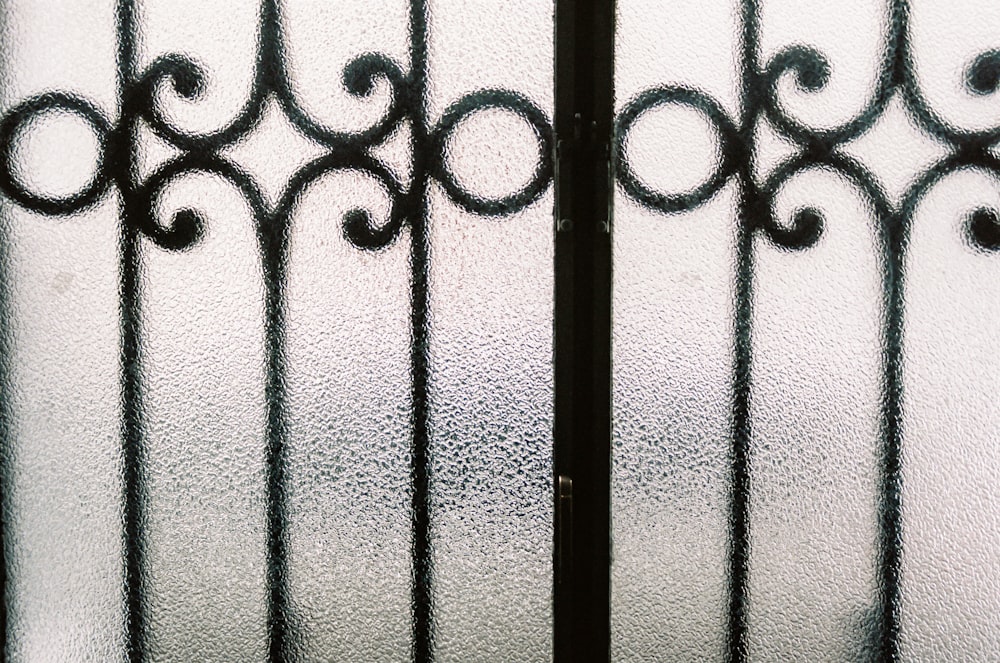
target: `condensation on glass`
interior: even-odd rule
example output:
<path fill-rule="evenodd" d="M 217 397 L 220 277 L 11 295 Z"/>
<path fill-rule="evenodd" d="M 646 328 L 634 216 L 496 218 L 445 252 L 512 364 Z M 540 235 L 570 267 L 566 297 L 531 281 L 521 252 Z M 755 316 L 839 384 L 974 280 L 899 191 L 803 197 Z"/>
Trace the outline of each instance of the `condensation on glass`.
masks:
<path fill-rule="evenodd" d="M 552 112 L 552 9 L 549 4 L 398 0 L 323 2 L 70 1 L 56 4 L 6 0 L 2 13 L 0 88 L 6 170 L 0 209 L 5 546 L 8 563 L 9 653 L 20 661 L 223 661 L 286 660 L 403 661 L 430 653 L 436 661 L 503 660 L 545 661 L 551 659 L 552 261 L 549 118 Z M 93 181 L 99 190 L 86 200 L 74 195 Z"/>
<path fill-rule="evenodd" d="M 1000 321 L 995 305 L 1000 272 L 998 108 L 1000 6 L 988 1 L 762 0 L 646 2 L 619 0 L 616 65 L 619 159 L 615 228 L 612 656 L 615 661 L 804 660 L 994 660 L 1000 653 L 1000 523 L 997 516 L 1000 364 L 994 347 Z"/>

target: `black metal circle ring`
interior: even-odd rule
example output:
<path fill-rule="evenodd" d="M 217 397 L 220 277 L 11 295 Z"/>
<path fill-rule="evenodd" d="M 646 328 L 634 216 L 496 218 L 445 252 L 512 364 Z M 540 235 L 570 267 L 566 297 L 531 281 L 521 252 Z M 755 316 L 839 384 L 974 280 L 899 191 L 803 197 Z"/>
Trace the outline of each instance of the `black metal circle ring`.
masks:
<path fill-rule="evenodd" d="M 713 196 L 724 184 L 736 169 L 739 142 L 737 129 L 718 102 L 700 90 L 681 86 L 664 86 L 646 90 L 627 104 L 617 120 L 616 133 L 616 152 L 618 156 L 617 179 L 628 195 L 645 205 L 668 214 L 693 209 Z M 643 182 L 634 171 L 625 156 L 624 146 L 636 121 L 646 112 L 667 104 L 687 106 L 700 112 L 715 128 L 718 134 L 720 156 L 716 168 L 707 180 L 688 192 L 670 194 L 656 191 Z"/>
<path fill-rule="evenodd" d="M 106 191 L 109 183 L 105 163 L 110 123 L 94 104 L 78 96 L 60 92 L 49 92 L 31 98 L 14 107 L 0 123 L 0 190 L 23 207 L 32 211 L 48 215 L 65 215 L 75 213 L 95 203 Z M 90 181 L 78 192 L 62 197 L 48 196 L 34 192 L 14 175 L 14 140 L 27 124 L 44 114 L 53 111 L 64 112 L 84 120 L 92 129 L 98 141 L 100 151 L 94 174 Z"/>
<path fill-rule="evenodd" d="M 433 133 L 434 149 L 434 161 L 432 173 L 455 203 L 471 213 L 489 216 L 507 215 L 521 210 L 536 201 L 548 187 L 552 177 L 552 133 L 550 124 L 544 112 L 523 95 L 508 90 L 492 89 L 478 91 L 465 96 L 448 108 Z M 451 135 L 459 124 L 475 113 L 491 109 L 498 109 L 510 112 L 524 119 L 533 130 L 538 142 L 538 158 L 534 172 L 529 182 L 518 192 L 499 198 L 485 198 L 468 191 L 460 185 L 447 163 L 446 146 Z"/>

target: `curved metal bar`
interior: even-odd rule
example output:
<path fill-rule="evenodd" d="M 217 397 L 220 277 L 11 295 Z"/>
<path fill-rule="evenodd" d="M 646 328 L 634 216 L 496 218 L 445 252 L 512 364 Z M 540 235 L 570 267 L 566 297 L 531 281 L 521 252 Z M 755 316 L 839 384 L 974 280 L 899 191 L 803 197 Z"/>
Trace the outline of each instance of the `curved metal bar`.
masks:
<path fill-rule="evenodd" d="M 279 3 L 275 0 L 264 0 L 258 31 L 258 41 L 254 78 L 248 99 L 244 106 L 226 126 L 208 133 L 191 133 L 173 125 L 157 102 L 159 93 L 168 82 L 176 94 L 189 101 L 196 101 L 206 89 L 208 75 L 204 68 L 186 55 L 168 54 L 156 59 L 141 77 L 134 107 L 159 136 L 177 148 L 186 151 L 217 151 L 232 144 L 252 131 L 261 118 L 266 100 L 272 95 L 276 98 L 291 123 L 303 135 L 332 150 L 350 146 L 369 146 L 379 144 L 396 129 L 403 117 L 409 97 L 409 84 L 399 65 L 383 54 L 367 53 L 357 56 L 344 67 L 342 82 L 348 92 L 357 97 L 366 97 L 373 93 L 380 78 L 389 82 L 391 93 L 389 107 L 384 115 L 368 128 L 357 132 L 338 132 L 324 126 L 305 111 L 294 95 L 287 69 Z"/>
<path fill-rule="evenodd" d="M 714 196 L 737 170 L 741 151 L 739 133 L 734 122 L 723 109 L 720 103 L 707 94 L 697 89 L 683 86 L 662 86 L 645 91 L 626 104 L 616 122 L 616 152 L 619 156 L 617 167 L 617 180 L 629 196 L 648 207 L 667 213 L 687 211 L 699 206 Z M 690 107 L 700 112 L 716 130 L 720 145 L 717 153 L 720 157 L 714 171 L 707 180 L 691 191 L 679 194 L 667 194 L 656 191 L 643 182 L 634 171 L 626 156 L 625 146 L 635 122 L 645 113 L 670 103 Z"/>
<path fill-rule="evenodd" d="M 174 212 L 168 225 L 157 222 L 156 213 L 160 198 L 170 185 L 185 175 L 200 173 L 218 176 L 232 184 L 245 200 L 259 232 L 269 232 L 286 227 L 301 198 L 318 179 L 334 171 L 353 170 L 371 177 L 382 187 L 392 201 L 388 222 L 376 226 L 369 211 L 359 208 L 348 210 L 343 219 L 343 231 L 345 238 L 358 248 L 369 250 L 384 248 L 392 243 L 400 234 L 404 221 L 401 204 L 402 192 L 400 184 L 388 169 L 375 159 L 367 155 L 345 156 L 337 152 L 318 157 L 295 173 L 274 210 L 269 211 L 263 194 L 251 176 L 230 160 L 214 155 L 208 156 L 184 155 L 168 162 L 155 171 L 135 192 L 138 208 L 149 212 L 135 220 L 139 230 L 161 248 L 174 251 L 190 249 L 204 234 L 207 224 L 204 212 L 185 207 Z"/>
<path fill-rule="evenodd" d="M 60 92 L 49 92 L 28 99 L 11 109 L 0 123 L 0 191 L 27 210 L 46 215 L 65 215 L 77 213 L 95 204 L 108 189 L 111 179 L 106 166 L 108 138 L 112 128 L 108 120 L 95 104 L 79 96 Z M 100 151 L 92 179 L 77 192 L 63 197 L 50 196 L 32 191 L 29 186 L 16 176 L 15 149 L 19 136 L 36 120 L 46 114 L 54 112 L 65 113 L 84 120 L 90 127 L 96 136 Z"/>
<path fill-rule="evenodd" d="M 913 220 L 917 209 L 930 190 L 945 178 L 960 171 L 984 171 L 990 174 L 995 181 L 1000 185 L 1000 160 L 990 152 L 961 152 L 954 155 L 944 158 L 924 173 L 922 177 L 912 184 L 903 197 L 899 214 L 904 245 L 908 242 Z M 973 210 L 966 215 L 964 226 L 965 239 L 972 248 L 984 252 L 1000 252 L 1000 211 L 994 208 L 982 206 Z"/>
<path fill-rule="evenodd" d="M 250 209 L 256 226 L 266 224 L 269 216 L 263 195 L 251 176 L 227 159 L 213 155 L 194 155 L 188 154 L 169 161 L 152 174 L 135 192 L 137 208 L 146 212 L 134 219 L 139 231 L 165 250 L 185 250 L 192 247 L 204 234 L 207 223 L 203 212 L 186 207 L 174 212 L 168 225 L 162 225 L 156 221 L 156 212 L 160 198 L 169 186 L 183 176 L 194 173 L 204 173 L 218 176 L 231 183 L 241 194 Z"/>
<path fill-rule="evenodd" d="M 552 176 L 552 132 L 550 124 L 544 112 L 523 95 L 504 89 L 489 89 L 470 93 L 449 106 L 431 133 L 432 149 L 432 176 L 438 180 L 452 201 L 470 213 L 487 216 L 509 215 L 522 210 L 537 200 L 548 187 Z M 462 188 L 448 164 L 448 142 L 457 127 L 464 121 L 476 113 L 492 109 L 497 109 L 509 112 L 526 121 L 535 134 L 538 145 L 538 159 L 531 179 L 521 190 L 500 198 L 493 199 L 485 198 Z"/>
<path fill-rule="evenodd" d="M 810 206 L 799 208 L 793 213 L 791 226 L 784 226 L 779 223 L 774 207 L 775 201 L 783 186 L 796 175 L 809 170 L 820 169 L 832 172 L 842 177 L 861 192 L 869 206 L 884 226 L 893 216 L 893 210 L 886 194 L 873 174 L 855 159 L 837 153 L 818 156 L 807 153 L 790 158 L 778 166 L 759 190 L 761 202 L 761 213 L 756 220 L 757 226 L 773 244 L 783 249 L 796 251 L 812 247 L 820 240 L 825 224 L 825 218 L 821 210 Z"/>
<path fill-rule="evenodd" d="M 277 65 L 282 73 L 275 80 L 275 94 L 286 115 L 298 131 L 312 140 L 333 150 L 347 146 L 364 147 L 380 144 L 397 129 L 405 116 L 409 91 L 409 83 L 399 66 L 391 59 L 381 53 L 365 53 L 356 57 L 345 66 L 342 76 L 342 83 L 347 91 L 355 97 L 364 98 L 373 95 L 379 80 L 387 81 L 390 88 L 389 106 L 384 115 L 368 128 L 357 132 L 342 132 L 333 130 L 325 126 L 306 112 L 295 96 L 283 64 Z"/>
<path fill-rule="evenodd" d="M 909 0 L 893 0 L 893 11 L 899 37 L 899 53 L 896 60 L 898 71 L 898 86 L 911 116 L 925 132 L 959 150 L 982 150 L 1000 141 L 1000 125 L 978 130 L 964 129 L 951 123 L 932 107 L 923 94 L 918 81 L 910 41 L 910 9 Z M 967 66 L 963 82 L 966 92 L 972 95 L 983 96 L 996 94 L 1000 85 L 1000 51 L 990 50 L 977 55 Z"/>
<path fill-rule="evenodd" d="M 881 116 L 893 93 L 893 64 L 898 46 L 896 37 L 890 35 L 876 85 L 867 103 L 853 118 L 836 127 L 826 129 L 811 127 L 792 116 L 781 102 L 779 91 L 780 80 L 787 74 L 793 74 L 799 91 L 816 94 L 822 91 L 829 82 L 832 69 L 827 57 L 813 47 L 800 45 L 791 46 L 776 54 L 766 66 L 761 79 L 764 100 L 763 109 L 767 118 L 779 132 L 797 143 L 814 151 L 826 151 L 857 138 L 873 126 Z"/>
<path fill-rule="evenodd" d="M 189 152 L 214 152 L 226 147 L 251 132 L 261 118 L 266 98 L 266 69 L 261 66 L 261 56 L 259 53 L 257 71 L 250 95 L 244 106 L 225 127 L 206 133 L 188 132 L 172 124 L 158 103 L 162 89 L 169 83 L 174 92 L 186 100 L 195 101 L 202 95 L 207 85 L 208 75 L 204 68 L 188 56 L 174 53 L 156 58 L 141 76 L 132 95 L 131 103 L 135 112 L 146 121 L 157 135 L 178 149 Z"/>
<path fill-rule="evenodd" d="M 367 155 L 357 155 L 354 159 L 334 152 L 320 157 L 302 167 L 291 179 L 272 216 L 271 223 L 276 228 L 286 228 L 297 206 L 310 187 L 325 175 L 337 171 L 356 171 L 373 178 L 390 198 L 390 211 L 388 220 L 383 225 L 376 225 L 370 212 L 362 208 L 351 209 L 343 216 L 343 236 L 358 249 L 375 250 L 390 246 L 400 234 L 405 220 L 404 213 L 402 187 L 393 174 L 377 160 Z"/>

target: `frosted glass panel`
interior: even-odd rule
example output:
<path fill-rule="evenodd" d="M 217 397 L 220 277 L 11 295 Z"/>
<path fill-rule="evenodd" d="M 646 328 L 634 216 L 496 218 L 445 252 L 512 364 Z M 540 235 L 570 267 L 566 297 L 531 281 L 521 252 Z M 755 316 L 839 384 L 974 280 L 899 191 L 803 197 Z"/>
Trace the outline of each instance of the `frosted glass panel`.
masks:
<path fill-rule="evenodd" d="M 553 249 L 551 191 L 522 211 L 498 219 L 482 217 L 448 199 L 441 187 L 430 187 L 430 391 L 432 547 L 435 576 L 434 597 L 438 661 L 545 661 L 551 659 L 551 546 Z M 429 117 L 452 112 L 480 88 L 516 90 L 535 106 L 536 123 L 552 113 L 552 4 L 527 0 L 500 5 L 484 0 L 439 0 L 431 4 Z M 499 200 L 539 184 L 537 168 L 549 146 L 539 140 L 547 131 L 518 116 L 529 109 L 522 101 L 496 97 L 505 104 L 470 114 L 445 146 L 445 156 L 458 184 L 482 200 Z"/>
<path fill-rule="evenodd" d="M 618 181 L 615 224 L 612 658 L 617 661 L 790 660 L 994 660 L 998 651 L 997 518 L 996 392 L 1000 370 L 988 345 L 1000 330 L 990 285 L 1000 275 L 996 143 L 1000 136 L 996 103 L 1000 11 L 990 2 L 761 0 L 653 3 L 619 0 L 617 33 Z"/>
<path fill-rule="evenodd" d="M 117 257 L 117 202 L 113 196 L 69 219 L 50 219 L 17 206 L 7 196 L 0 196 L 0 435 L 3 466 L 3 524 L 9 661 L 105 661 L 120 656 L 124 607 L 122 599 L 119 365 L 119 335 Z M 53 13 L 41 3 L 22 3 L 15 16 L 9 3 L 0 12 L 0 107 L 2 116 L 17 102 L 51 89 L 86 89 L 96 105 L 115 106 L 114 9 L 110 3 L 93 3 L 87 13 Z M 96 146 L 85 121 L 52 112 L 39 120 L 41 131 L 23 143 L 20 176 L 52 196 L 76 192 L 91 179 Z"/>
<path fill-rule="evenodd" d="M 981 251 L 969 256 L 968 243 L 962 241 L 961 211 L 969 206 L 1000 207 L 1000 196 L 992 176 L 967 170 L 943 181 L 927 195 L 922 209 L 915 214 L 908 259 L 906 394 L 908 406 L 904 421 L 908 441 L 903 454 L 904 533 L 903 580 L 903 653 L 914 660 L 989 661 L 1000 655 L 1000 514 L 997 509 L 998 493 L 1000 410 L 996 397 L 1000 372 L 1000 359 L 996 353 L 998 288 L 1000 271 L 996 253 Z"/>
<path fill-rule="evenodd" d="M 525 1 L 498 12 L 496 3 L 407 0 L 231 3 L 69 0 L 57 4 L 10 0 L 3 4 L 0 97 L 0 445 L 9 655 L 15 661 L 545 661 L 551 659 L 552 275 L 552 6 Z"/>
<path fill-rule="evenodd" d="M 734 190 L 729 186 L 704 206 L 682 215 L 664 216 L 618 193 L 615 200 L 613 338 L 614 355 L 613 480 L 612 656 L 620 661 L 722 660 L 726 645 L 726 572 L 729 477 L 729 413 Z M 695 85 L 734 109 L 732 36 L 736 25 L 729 6 L 721 3 L 689 3 L 684 8 L 620 2 L 616 44 L 616 105 L 620 117 L 629 98 L 669 81 Z M 640 176 L 651 183 L 680 190 L 694 188 L 711 173 L 717 151 L 717 138 L 693 106 L 665 105 L 638 118 L 625 146 Z"/>

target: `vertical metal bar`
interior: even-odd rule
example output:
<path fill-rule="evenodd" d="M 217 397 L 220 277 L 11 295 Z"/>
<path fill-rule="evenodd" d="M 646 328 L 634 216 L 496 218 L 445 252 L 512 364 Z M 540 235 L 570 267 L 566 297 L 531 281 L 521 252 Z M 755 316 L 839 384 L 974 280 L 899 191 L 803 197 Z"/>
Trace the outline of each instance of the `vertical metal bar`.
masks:
<path fill-rule="evenodd" d="M 14 450 L 13 425 L 13 368 L 12 364 L 14 340 L 13 321 L 13 291 L 12 286 L 13 268 L 9 246 L 10 238 L 4 219 L 0 219 L 0 663 L 7 663 L 10 638 L 7 617 L 9 598 L 7 576 L 11 556 L 8 549 L 7 525 L 11 499 L 12 465 Z M 7 62 L 0 62 L 0 67 L 6 67 Z"/>
<path fill-rule="evenodd" d="M 13 339 L 11 285 L 12 266 L 8 249 L 8 237 L 0 220 L 0 640 L 0 663 L 5 663 L 7 659 L 9 638 L 7 630 L 7 613 L 8 601 L 7 570 L 10 557 L 7 547 L 8 543 L 6 534 L 12 477 L 13 439 L 13 414 L 12 410 L 13 386 L 12 363 Z"/>
<path fill-rule="evenodd" d="M 880 429 L 882 460 L 879 520 L 879 582 L 880 660 L 886 663 L 897 663 L 900 659 L 899 641 L 900 621 L 900 582 L 902 547 L 902 472 L 903 354 L 905 249 L 907 245 L 908 220 L 912 212 L 905 207 L 882 219 L 881 236 L 883 253 L 883 293 L 884 311 L 882 349 L 882 395 Z M 909 33 L 909 3 L 905 0 L 896 0 L 891 4 L 889 43 L 894 45 L 892 81 L 897 88 L 903 88 L 904 95 L 910 56 Z"/>
<path fill-rule="evenodd" d="M 900 573 L 902 546 L 902 477 L 901 456 L 902 448 L 903 350 L 905 242 L 901 220 L 898 215 L 894 215 L 884 241 L 888 254 L 884 259 L 883 294 L 886 307 L 883 331 L 883 388 L 881 413 L 882 473 L 880 515 L 880 540 L 879 579 L 881 636 L 880 659 L 886 663 L 895 663 L 901 660 L 899 648 L 900 611 Z"/>
<path fill-rule="evenodd" d="M 556 548 L 572 556 L 573 564 L 554 580 L 554 641 L 556 662 L 582 663 L 610 660 L 610 562 L 611 382 L 611 234 L 612 188 L 610 174 L 614 105 L 614 54 L 615 0 L 556 0 L 555 29 L 555 125 L 557 145 L 555 271 L 555 443 L 554 494 L 557 501 L 560 475 L 571 478 L 573 489 L 573 523 L 569 543 L 556 541 Z"/>
<path fill-rule="evenodd" d="M 412 620 L 412 655 L 414 663 L 431 663 L 434 657 L 432 592 L 430 479 L 428 377 L 429 365 L 429 237 L 427 201 L 427 186 L 430 169 L 429 155 L 432 148 L 427 126 L 426 89 L 427 77 L 427 0 L 410 0 L 411 49 L 410 54 L 410 102 L 412 106 L 413 176 L 407 207 L 411 230 L 411 367 L 412 431 L 411 462 L 412 502 L 411 523 L 412 591 L 411 598 Z"/>
<path fill-rule="evenodd" d="M 134 99 L 136 71 L 135 40 L 137 33 L 135 0 L 120 0 L 117 7 L 118 79 L 120 118 L 110 150 L 115 179 L 121 195 L 120 242 L 121 368 L 121 387 L 123 463 L 123 508 L 125 620 L 125 658 L 128 663 L 140 663 L 145 660 L 144 572 L 145 550 L 142 527 L 144 520 L 144 475 L 145 453 L 143 434 L 140 357 L 141 347 L 140 272 L 141 268 L 138 228 L 134 216 L 143 212 L 137 209 L 134 194 L 137 179 L 134 148 L 138 118 Z"/>
<path fill-rule="evenodd" d="M 289 617 L 291 608 L 288 587 L 287 444 L 285 325 L 285 291 L 287 252 L 287 224 L 272 217 L 265 220 L 270 226 L 261 228 L 261 246 L 263 253 L 265 288 L 265 339 L 267 355 L 265 397 L 267 415 L 266 424 L 267 449 L 266 474 L 267 522 L 267 590 L 268 638 L 269 662 L 282 663 L 292 658 L 291 646 L 292 638 Z"/>
<path fill-rule="evenodd" d="M 733 663 L 744 663 L 747 659 L 747 585 L 749 570 L 749 549 L 750 449 L 752 438 L 751 405 L 754 250 L 754 233 L 759 224 L 758 213 L 760 197 L 754 177 L 754 134 L 760 107 L 758 48 L 759 18 L 757 0 L 745 0 L 743 5 L 740 65 L 741 81 L 741 112 L 738 177 L 740 194 L 737 224 L 737 266 L 735 280 L 734 343 L 731 430 L 732 439 L 730 516 L 729 605 L 729 660 Z"/>
<path fill-rule="evenodd" d="M 267 356 L 265 389 L 267 454 L 266 458 L 267 542 L 268 640 L 269 662 L 282 663 L 293 658 L 288 573 L 287 421 L 285 328 L 286 312 L 285 294 L 288 241 L 288 216 L 272 214 L 258 220 L 258 236 L 262 257 L 265 292 L 265 340 Z M 274 79 L 280 73 L 281 43 L 280 13 L 277 0 L 265 0 L 261 6 L 260 29 L 260 42 L 258 46 L 258 75 L 262 89 L 275 89 Z"/>

